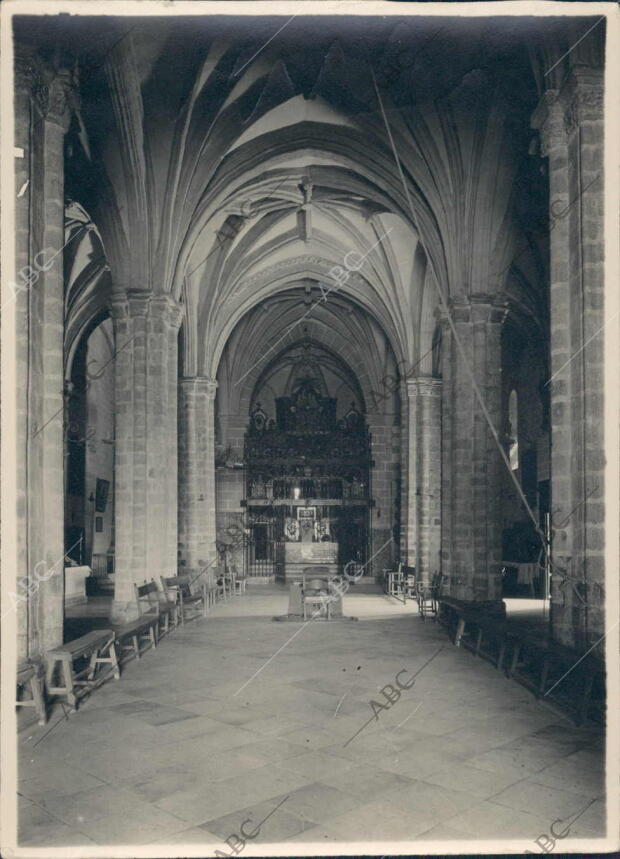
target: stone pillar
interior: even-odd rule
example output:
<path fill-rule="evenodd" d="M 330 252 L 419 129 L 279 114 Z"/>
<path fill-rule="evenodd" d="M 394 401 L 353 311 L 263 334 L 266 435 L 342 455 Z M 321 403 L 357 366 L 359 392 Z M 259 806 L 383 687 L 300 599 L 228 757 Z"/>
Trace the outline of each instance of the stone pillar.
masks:
<path fill-rule="evenodd" d="M 178 545 L 179 565 L 185 572 L 196 573 L 201 568 L 216 561 L 215 440 L 214 406 L 217 384 L 215 380 L 203 377 L 193 377 L 180 380 L 179 426 L 179 540 Z"/>
<path fill-rule="evenodd" d="M 371 538 L 371 560 L 365 575 L 379 576 L 384 568 L 390 568 L 398 554 L 398 546 L 394 545 L 392 516 L 393 510 L 392 488 L 393 480 L 392 444 L 394 415 L 374 412 L 366 415 L 369 432 L 371 432 L 371 456 L 374 463 L 371 476 L 371 489 L 374 505 L 371 510 L 370 520 Z"/>
<path fill-rule="evenodd" d="M 603 397 L 604 303 L 603 145 L 603 79 L 601 70 L 576 64 L 559 92 L 547 90 L 532 118 L 532 125 L 540 130 L 543 156 L 549 158 L 550 220 L 551 462 L 552 521 L 555 526 L 552 548 L 552 593 L 551 620 L 555 635 L 565 643 L 586 649 L 604 633 L 604 401 Z"/>
<path fill-rule="evenodd" d="M 14 285 L 17 340 L 17 416 L 16 439 L 18 447 L 17 501 L 18 505 L 17 569 L 19 601 L 20 655 L 39 655 L 62 642 L 64 611 L 64 518 L 63 453 L 64 406 L 63 371 L 64 303 L 63 259 L 64 235 L 64 138 L 71 116 L 69 101 L 73 96 L 73 80 L 68 72 L 49 69 L 36 56 L 17 45 L 15 119 L 16 149 L 16 254 L 18 275 Z M 27 618 L 23 597 L 28 592 Z"/>
<path fill-rule="evenodd" d="M 178 332 L 181 325 L 183 316 L 181 305 L 171 303 L 169 320 L 170 328 L 168 340 L 168 386 L 166 415 L 168 420 L 166 453 L 168 464 L 168 485 L 167 489 L 168 505 L 168 530 L 166 552 L 166 568 L 170 571 L 169 575 L 176 575 L 178 568 L 178 493 L 179 477 L 178 454 L 179 417 L 178 413 L 179 397 L 179 343 Z"/>
<path fill-rule="evenodd" d="M 499 432 L 501 413 L 501 327 L 506 314 L 506 306 L 489 296 L 479 295 L 451 302 L 450 311 L 457 337 L 448 322 L 444 320 L 443 354 L 444 432 L 442 444 L 442 566 L 451 595 L 463 600 L 494 603 L 501 599 L 501 532 L 500 483 L 501 454 L 475 389 L 480 395 L 495 431 Z"/>
<path fill-rule="evenodd" d="M 33 109 L 31 102 L 36 71 L 33 58 L 23 47 L 15 42 L 15 94 L 14 98 L 15 116 L 15 190 L 25 189 L 16 199 L 15 220 L 15 278 L 10 292 L 3 295 L 3 301 L 11 301 L 15 317 L 16 347 L 16 424 L 15 445 L 17 523 L 16 536 L 16 597 L 15 608 L 17 612 L 18 659 L 25 659 L 29 654 L 29 633 L 28 602 L 19 583 L 29 583 L 28 541 L 29 529 L 27 454 L 29 445 L 28 410 L 28 358 L 29 354 L 28 323 L 29 304 L 27 280 L 21 274 L 30 264 L 30 198 L 31 128 Z M 9 308 L 3 305 L 3 316 L 9 317 Z M 38 601 L 37 594 L 32 594 L 31 602 Z M 32 649 L 36 652 L 36 640 Z"/>
<path fill-rule="evenodd" d="M 417 485 L 416 489 L 417 505 L 417 572 L 422 581 L 430 582 L 432 575 L 440 570 L 441 512 L 441 403 L 442 381 L 428 377 L 420 377 L 415 380 L 415 397 L 417 401 Z"/>
<path fill-rule="evenodd" d="M 178 304 L 168 296 L 135 291 L 112 298 L 111 307 L 115 330 L 116 415 L 115 502 L 115 591 L 111 618 L 117 622 L 135 617 L 138 612 L 132 585 L 165 575 L 176 575 L 177 507 L 176 491 L 171 487 L 176 475 L 177 430 L 176 425 L 176 360 L 177 338 L 180 315 Z"/>
<path fill-rule="evenodd" d="M 441 570 L 444 575 L 446 589 L 454 595 L 455 591 L 455 582 L 453 582 L 453 560 L 452 553 L 453 533 L 452 529 L 453 519 L 453 494 L 451 461 L 453 456 L 454 403 L 452 398 L 453 382 L 453 365 L 454 337 L 445 315 L 437 310 L 438 322 L 441 328 L 442 376 L 441 433 L 441 544 L 440 552 Z"/>
<path fill-rule="evenodd" d="M 403 457 L 403 464 L 407 469 L 406 479 L 407 483 L 406 504 L 406 561 L 409 566 L 416 566 L 417 562 L 418 548 L 418 457 L 417 449 L 418 435 L 418 403 L 416 379 L 406 379 L 407 403 L 407 447 Z"/>

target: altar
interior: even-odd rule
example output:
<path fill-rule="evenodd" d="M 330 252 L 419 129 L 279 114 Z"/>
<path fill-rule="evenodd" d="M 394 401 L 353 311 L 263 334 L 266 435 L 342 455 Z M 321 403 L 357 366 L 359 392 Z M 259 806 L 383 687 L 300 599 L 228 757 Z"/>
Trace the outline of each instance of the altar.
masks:
<path fill-rule="evenodd" d="M 83 565 L 81 566 L 68 566 L 64 568 L 64 603 L 66 607 L 87 603 L 86 584 L 86 580 L 91 574 L 91 567 Z"/>
<path fill-rule="evenodd" d="M 286 583 L 297 582 L 302 580 L 304 570 L 315 565 L 326 567 L 329 575 L 336 575 L 338 571 L 338 542 L 295 542 L 289 541 L 279 545 L 282 552 L 279 565 Z"/>

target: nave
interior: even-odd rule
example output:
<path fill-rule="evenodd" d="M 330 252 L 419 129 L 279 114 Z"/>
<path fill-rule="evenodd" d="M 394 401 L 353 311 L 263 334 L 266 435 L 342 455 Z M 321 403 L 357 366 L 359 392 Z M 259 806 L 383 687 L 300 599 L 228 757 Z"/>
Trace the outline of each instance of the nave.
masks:
<path fill-rule="evenodd" d="M 347 593 L 345 614 L 358 621 L 279 623 L 270 619 L 286 612 L 288 594 L 284 586 L 253 586 L 245 597 L 218 605 L 209 617 L 186 624 L 140 660 L 126 664 L 120 682 L 108 681 L 65 720 L 59 709 L 44 729 L 25 725 L 19 736 L 21 844 L 28 846 L 129 844 L 168 845 L 172 855 L 204 855 L 205 846 L 230 853 L 225 843 L 249 819 L 255 825 L 270 815 L 253 841 L 258 855 L 267 843 L 282 842 L 270 854 L 290 855 L 292 843 L 316 844 L 325 853 L 340 841 L 457 841 L 503 837 L 513 839 L 514 853 L 537 848 L 534 842 L 555 820 L 572 818 L 586 809 L 570 828 L 571 839 L 602 837 L 605 822 L 603 734 L 591 726 L 580 729 L 467 651 L 453 647 L 438 624 L 421 621 L 414 609 L 380 593 Z M 370 704 L 403 668 L 403 684 L 434 655 L 411 688 L 348 742 L 373 714 Z"/>

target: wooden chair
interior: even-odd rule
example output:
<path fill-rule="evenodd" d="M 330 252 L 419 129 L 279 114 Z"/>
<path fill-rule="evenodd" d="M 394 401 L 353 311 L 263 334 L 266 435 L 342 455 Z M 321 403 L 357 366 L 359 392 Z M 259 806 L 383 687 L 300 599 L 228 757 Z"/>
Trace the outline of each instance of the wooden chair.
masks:
<path fill-rule="evenodd" d="M 209 607 L 213 607 L 216 603 L 220 594 L 221 590 L 220 586 L 217 584 L 216 575 L 212 569 L 204 570 L 204 574 L 203 578 L 206 584 L 207 592 L 207 601 Z"/>
<path fill-rule="evenodd" d="M 239 574 L 236 567 L 232 565 L 231 569 L 232 585 L 232 593 L 236 595 L 242 594 L 246 594 L 246 588 L 247 576 Z"/>
<path fill-rule="evenodd" d="M 384 592 L 388 595 L 397 598 L 402 598 L 403 590 L 403 575 L 401 571 L 402 564 L 399 564 L 396 570 L 384 569 Z"/>
<path fill-rule="evenodd" d="M 430 583 L 418 582 L 416 589 L 416 598 L 418 605 L 418 610 L 421 617 L 425 620 L 427 615 L 431 615 L 435 621 L 438 614 L 439 599 L 443 577 L 442 573 L 434 573 Z"/>
<path fill-rule="evenodd" d="M 92 631 L 73 641 L 49 651 L 47 655 L 48 662 L 46 684 L 49 694 L 66 696 L 68 704 L 77 710 L 79 700 L 103 682 L 112 673 L 116 680 L 121 678 L 115 644 L 115 633 L 109 629 Z M 62 685 L 54 685 L 53 680 L 58 667 L 60 670 Z M 76 663 L 89 659 L 87 667 L 76 670 Z M 99 669 L 106 663 L 112 666 L 111 671 L 104 672 Z"/>
<path fill-rule="evenodd" d="M 229 596 L 231 596 L 233 592 L 232 578 L 229 572 L 223 569 L 218 569 L 213 574 L 213 578 L 215 586 L 215 601 L 222 600 L 226 602 Z"/>
<path fill-rule="evenodd" d="M 302 576 L 302 581 L 301 596 L 304 620 L 308 619 L 306 609 L 307 605 L 312 605 L 319 606 L 319 612 L 322 616 L 322 609 L 326 606 L 326 619 L 331 620 L 331 601 L 330 597 L 332 592 L 331 583 L 327 567 L 315 566 L 304 569 Z M 316 616 L 316 611 L 312 616 Z"/>
<path fill-rule="evenodd" d="M 199 584 L 197 580 L 203 576 L 199 575 L 193 578 L 189 575 L 170 577 L 162 577 L 161 581 L 163 589 L 169 601 L 174 600 L 179 612 L 180 621 L 183 626 L 186 619 L 192 619 L 199 616 L 206 616 L 209 605 L 208 589 L 205 581 Z M 193 584 L 196 590 L 191 590 Z"/>
<path fill-rule="evenodd" d="M 43 676 L 44 672 L 41 663 L 37 661 L 28 661 L 18 665 L 17 670 L 17 684 L 18 690 L 22 687 L 29 686 L 31 697 L 30 699 L 22 699 L 16 698 L 16 706 L 27 706 L 35 708 L 38 718 L 38 725 L 45 725 L 47 721 Z"/>
<path fill-rule="evenodd" d="M 412 599 L 416 599 L 416 568 L 413 566 L 408 566 L 401 564 L 400 567 L 400 571 L 402 578 L 401 585 L 403 596 L 405 603 L 407 598 Z"/>
<path fill-rule="evenodd" d="M 156 648 L 156 641 L 170 632 L 171 626 L 175 627 L 178 623 L 177 605 L 169 600 L 166 594 L 160 590 L 154 579 L 141 585 L 134 584 L 134 590 L 136 599 L 141 616 L 154 616 L 158 619 L 154 645 Z"/>

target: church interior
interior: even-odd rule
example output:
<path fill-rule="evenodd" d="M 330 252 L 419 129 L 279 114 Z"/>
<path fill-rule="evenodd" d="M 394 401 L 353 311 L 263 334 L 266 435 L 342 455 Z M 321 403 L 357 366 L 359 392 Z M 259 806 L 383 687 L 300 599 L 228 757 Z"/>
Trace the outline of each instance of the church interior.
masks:
<path fill-rule="evenodd" d="M 594 17 L 410 17 L 393 12 L 384 16 L 177 16 L 18 15 L 14 16 L 15 288 L 2 322 L 15 332 L 2 344 L 15 358 L 14 420 L 9 444 L 15 463 L 16 530 L 12 556 L 18 692 L 17 708 L 19 845 L 36 847 L 140 845 L 154 851 L 183 844 L 192 856 L 251 842 L 239 824 L 253 820 L 256 844 L 311 844 L 321 854 L 345 842 L 432 842 L 514 839 L 515 851 L 544 847 L 552 821 L 565 820 L 566 844 L 606 838 L 605 745 L 606 528 L 604 162 L 605 20 Z M 395 679 L 416 674 L 415 689 Z"/>

